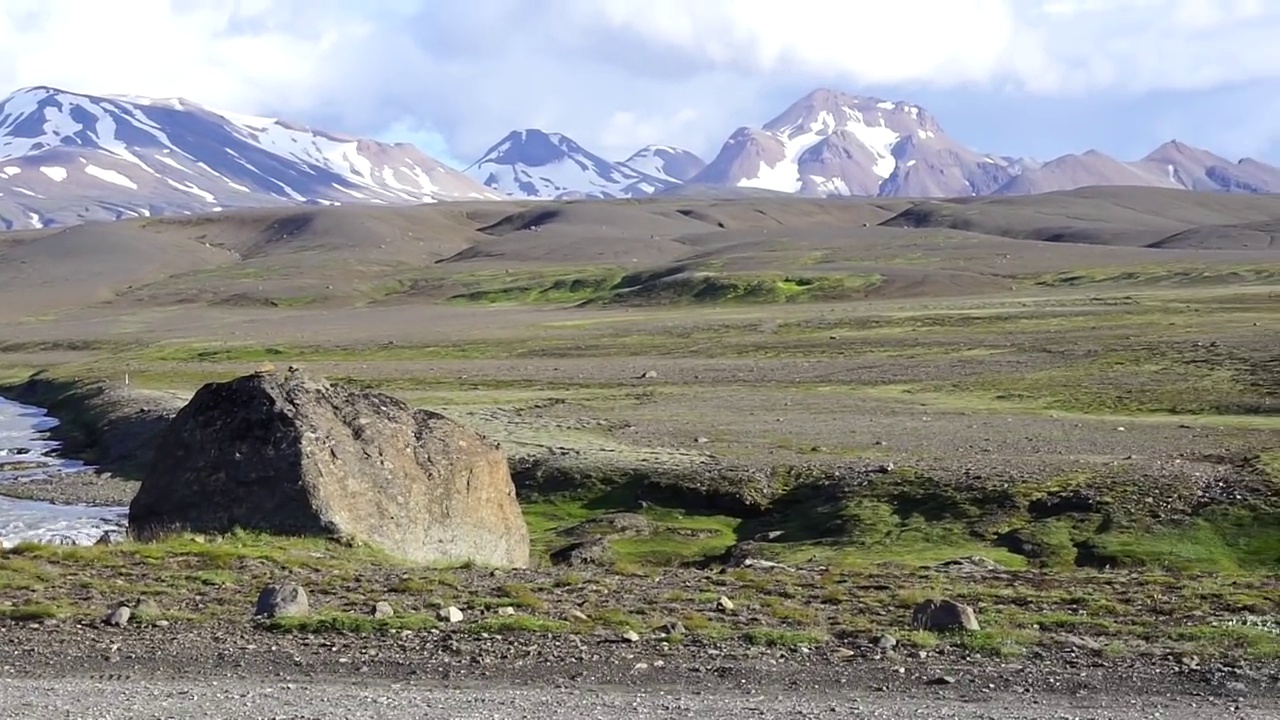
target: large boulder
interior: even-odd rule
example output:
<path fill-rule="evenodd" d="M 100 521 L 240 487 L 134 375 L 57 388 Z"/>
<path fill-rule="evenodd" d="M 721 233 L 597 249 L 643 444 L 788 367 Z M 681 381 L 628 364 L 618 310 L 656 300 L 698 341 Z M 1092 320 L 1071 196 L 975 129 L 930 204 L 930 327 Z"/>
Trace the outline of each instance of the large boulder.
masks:
<path fill-rule="evenodd" d="M 334 385 L 291 368 L 286 373 L 263 372 L 203 386 L 172 420 L 158 443 L 154 459 L 129 509 L 130 534 L 144 540 L 175 531 L 224 532 L 237 528 L 278 534 L 338 537 L 368 543 L 398 557 L 421 563 L 468 563 L 504 567 L 524 567 L 529 563 L 529 534 L 517 501 L 504 450 L 494 442 L 437 413 L 411 407 L 391 396 Z"/>

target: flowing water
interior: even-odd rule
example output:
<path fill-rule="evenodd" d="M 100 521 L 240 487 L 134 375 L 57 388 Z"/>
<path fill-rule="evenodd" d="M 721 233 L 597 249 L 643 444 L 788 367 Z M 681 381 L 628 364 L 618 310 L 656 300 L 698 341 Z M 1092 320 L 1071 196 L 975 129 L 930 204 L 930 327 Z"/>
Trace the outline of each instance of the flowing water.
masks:
<path fill-rule="evenodd" d="M 97 507 L 82 505 L 60 505 L 44 502 L 16 499 L 0 496 L 0 547 L 9 547 L 23 541 L 64 544 L 92 544 L 105 533 L 115 536 L 124 531 L 128 509 L 117 507 Z M 0 397 L 0 484 L 18 484 L 32 479 L 73 472 L 84 472 L 92 469 L 77 461 L 59 458 L 55 454 L 58 444 L 48 439 L 46 432 L 57 425 L 57 421 L 40 408 L 24 405 Z"/>

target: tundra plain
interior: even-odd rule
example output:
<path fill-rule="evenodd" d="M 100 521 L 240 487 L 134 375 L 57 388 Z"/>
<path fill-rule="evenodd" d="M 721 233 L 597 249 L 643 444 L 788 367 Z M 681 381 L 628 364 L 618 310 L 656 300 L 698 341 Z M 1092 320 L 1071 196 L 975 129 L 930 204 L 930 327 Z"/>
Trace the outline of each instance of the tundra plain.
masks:
<path fill-rule="evenodd" d="M 3 488 L 4 493 L 49 500 L 128 503 L 159 419 L 206 382 L 292 364 L 441 411 L 501 441 L 508 452 L 539 562 L 525 571 L 412 567 L 322 540 L 241 535 L 79 548 L 20 546 L 0 555 L 0 635 L 27 669 L 60 677 L 121 667 L 162 676 L 164 659 L 211 671 L 265 667 L 285 675 L 359 668 L 369 676 L 402 678 L 431 658 L 433 677 L 688 683 L 741 674 L 755 684 L 903 689 L 943 696 L 979 693 L 1190 692 L 1274 704 L 1280 644 L 1280 340 L 1280 198 L 1132 188 L 1093 188 L 1019 198 L 914 201 L 672 198 L 631 201 L 452 203 L 405 208 L 292 208 L 130 221 L 0 235 L 0 375 L 12 397 L 53 408 L 68 449 L 108 471 Z M 259 587 L 286 578 L 312 593 L 312 615 L 255 626 L 247 619 Z M 934 596 L 972 605 L 982 630 L 935 634 L 910 627 L 911 607 Z M 97 626 L 106 610 L 147 597 L 157 611 L 120 630 Z M 571 542 L 606 537 L 581 565 L 553 565 L 551 555 Z M 385 599 L 394 617 L 373 619 L 368 608 Z M 462 623 L 440 621 L 445 606 L 462 609 Z"/>

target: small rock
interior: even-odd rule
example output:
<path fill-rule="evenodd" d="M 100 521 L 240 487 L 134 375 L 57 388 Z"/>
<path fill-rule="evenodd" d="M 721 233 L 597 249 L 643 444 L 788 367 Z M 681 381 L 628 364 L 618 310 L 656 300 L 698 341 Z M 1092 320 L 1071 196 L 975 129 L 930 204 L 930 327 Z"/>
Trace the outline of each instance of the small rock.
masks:
<path fill-rule="evenodd" d="M 695 439 L 696 443 L 700 444 L 704 444 L 710 442 L 709 438 L 700 436 Z"/>
<path fill-rule="evenodd" d="M 717 609 L 723 612 L 731 612 L 734 608 L 734 604 L 730 599 L 725 596 L 721 596 L 716 603 Z"/>
<path fill-rule="evenodd" d="M 918 604 L 913 610 L 911 623 L 915 629 L 939 632 L 958 630 L 969 631 L 977 631 L 981 628 L 971 607 L 946 599 L 929 599 Z"/>
<path fill-rule="evenodd" d="M 371 614 L 376 619 L 386 619 L 394 616 L 394 610 L 390 603 L 386 601 L 378 601 L 373 606 Z"/>
<path fill-rule="evenodd" d="M 680 636 L 686 634 L 686 629 L 681 622 L 677 621 L 673 622 L 669 622 L 664 625 L 662 631 L 665 636 Z"/>
<path fill-rule="evenodd" d="M 633 666 L 632 672 L 641 672 L 645 671 L 649 669 L 649 664 L 644 662 L 640 662 Z"/>
<path fill-rule="evenodd" d="M 658 373 L 653 370 L 646 370 L 638 376 L 640 380 L 641 379 L 652 379 L 658 377 Z"/>
<path fill-rule="evenodd" d="M 497 609 L 497 614 L 500 616 L 512 616 L 516 615 L 516 611 L 514 607 L 510 606 L 502 606 Z"/>
<path fill-rule="evenodd" d="M 1102 649 L 1102 645 L 1093 639 L 1076 635 L 1068 635 L 1061 638 L 1064 645 L 1084 650 L 1093 651 L 1098 651 Z"/>
<path fill-rule="evenodd" d="M 576 609 L 570 609 L 565 614 L 570 620 L 582 622 L 587 621 L 589 618 L 582 612 Z"/>
<path fill-rule="evenodd" d="M 171 623 L 167 620 L 160 619 L 154 622 L 153 625 L 156 627 L 169 627 Z"/>
<path fill-rule="evenodd" d="M 897 640 L 892 636 L 887 634 L 883 634 L 876 640 L 876 647 L 883 651 L 891 650 L 897 646 Z"/>
<path fill-rule="evenodd" d="M 308 615 L 309 611 L 309 602 L 307 594 L 301 586 L 291 583 L 272 584 L 263 588 L 258 597 L 254 613 L 254 617 L 270 618 Z"/>
<path fill-rule="evenodd" d="M 956 683 L 956 678 L 947 675 L 943 675 L 928 681 L 928 685 L 948 685 Z"/>
<path fill-rule="evenodd" d="M 449 623 L 457 623 L 463 621 L 463 614 L 460 609 L 454 606 L 450 606 L 440 610 L 439 615 L 440 619 Z"/>
<path fill-rule="evenodd" d="M 969 557 L 955 558 L 944 561 L 935 566 L 936 568 L 959 572 L 980 572 L 1001 570 L 1002 568 L 999 564 L 992 560 L 983 556 L 974 555 Z"/>
<path fill-rule="evenodd" d="M 556 565 L 568 565 L 573 566 L 606 564 L 612 554 L 607 537 L 596 537 L 585 540 L 568 544 L 554 551 L 550 555 L 551 562 Z"/>
<path fill-rule="evenodd" d="M 831 655 L 832 659 L 840 661 L 847 660 L 855 656 L 855 652 L 847 648 L 840 647 L 832 651 Z"/>
<path fill-rule="evenodd" d="M 125 605 L 121 605 L 109 613 L 104 619 L 103 623 L 108 626 L 123 627 L 128 623 L 132 613 L 131 609 Z"/>
<path fill-rule="evenodd" d="M 639 642 L 641 638 L 640 638 L 639 634 L 632 630 L 627 630 L 620 635 L 625 640 L 632 643 Z"/>

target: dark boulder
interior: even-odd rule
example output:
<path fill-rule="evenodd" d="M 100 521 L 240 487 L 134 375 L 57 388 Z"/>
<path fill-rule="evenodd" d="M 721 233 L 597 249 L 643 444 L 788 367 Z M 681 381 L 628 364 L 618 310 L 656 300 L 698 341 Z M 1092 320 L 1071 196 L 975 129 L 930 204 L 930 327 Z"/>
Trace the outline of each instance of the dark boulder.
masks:
<path fill-rule="evenodd" d="M 410 561 L 426 563 L 471 563 L 521 568 L 529 562 L 529 538 L 502 448 L 494 442 L 438 413 L 412 408 L 398 398 L 328 383 L 291 368 L 287 373 L 263 372 L 203 386 L 172 420 L 159 441 L 154 458 L 129 509 L 130 534 L 143 540 L 174 531 L 226 532 L 236 528 L 278 534 L 335 537 L 368 544 Z"/>

